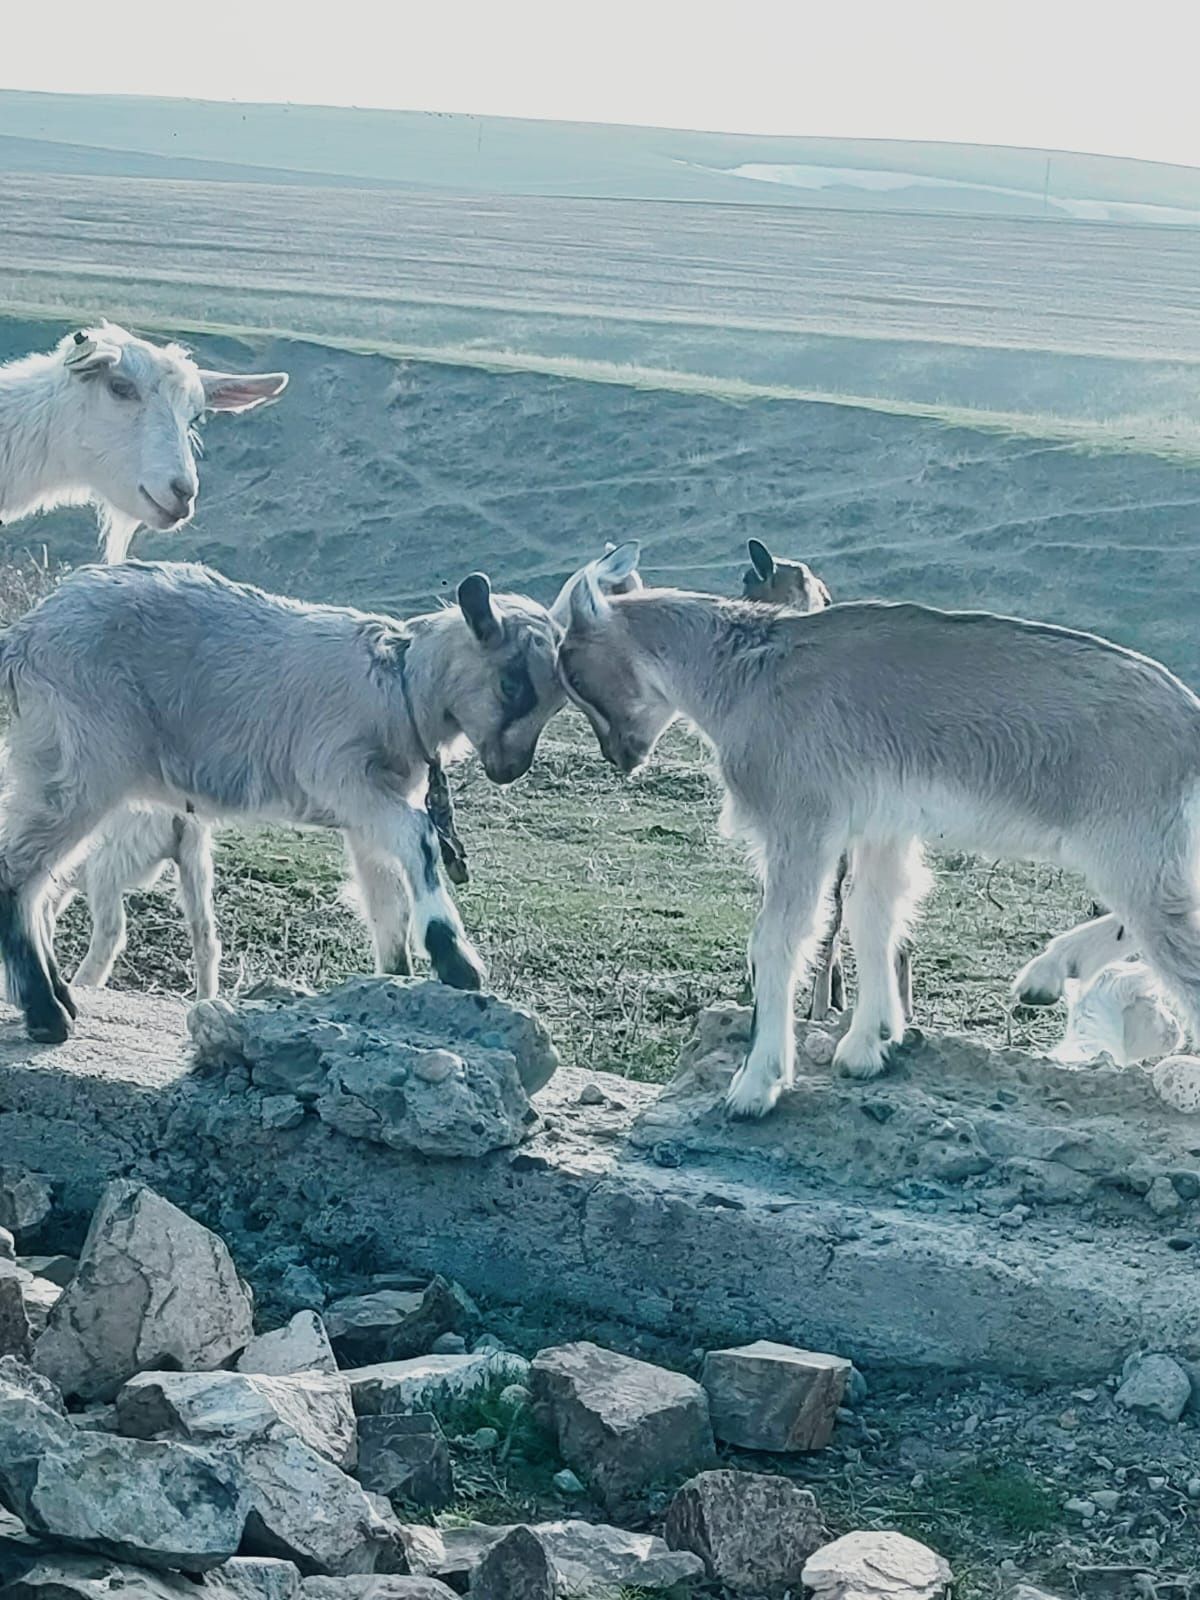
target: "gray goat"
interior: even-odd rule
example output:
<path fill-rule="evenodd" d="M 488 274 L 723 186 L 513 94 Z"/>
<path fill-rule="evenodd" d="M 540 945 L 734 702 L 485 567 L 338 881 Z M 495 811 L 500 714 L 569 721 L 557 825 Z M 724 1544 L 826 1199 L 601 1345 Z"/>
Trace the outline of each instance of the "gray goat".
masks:
<path fill-rule="evenodd" d="M 1160 664 L 1089 634 L 983 613 L 948 613 L 910 604 L 845 603 L 805 616 L 675 591 L 650 590 L 608 600 L 587 578 L 576 587 L 558 665 L 567 691 L 588 716 L 606 759 L 627 774 L 643 763 L 666 727 L 681 713 L 697 725 L 715 746 L 727 794 L 724 825 L 750 842 L 761 863 L 765 894 L 749 947 L 756 1012 L 751 1049 L 728 1094 L 733 1114 L 763 1115 L 793 1078 L 792 1009 L 798 966 L 808 967 L 824 928 L 830 883 L 842 854 L 854 852 L 845 916 L 858 961 L 859 1001 L 834 1059 L 852 1077 L 875 1077 L 905 1026 L 894 963 L 897 942 L 928 884 L 919 841 L 1010 857 L 1049 860 L 1080 872 L 1128 924 L 1144 957 L 1180 1005 L 1194 1033 L 1200 1028 L 1200 700 Z"/>
<path fill-rule="evenodd" d="M 543 726 L 565 700 L 554 667 L 560 628 L 544 608 L 521 596 L 493 596 L 487 578 L 475 573 L 459 585 L 457 606 L 409 622 L 276 597 L 191 564 L 139 563 L 80 569 L 8 631 L 0 645 L 0 680 L 14 704 L 0 832 L 0 939 L 11 997 L 23 1009 L 31 1038 L 54 1043 L 67 1038 L 76 1008 L 54 962 L 50 883 L 110 813 L 129 802 L 151 803 L 205 819 L 231 815 L 342 829 L 372 929 L 380 971 L 408 971 L 409 899 L 417 937 L 442 981 L 462 988 L 480 988 L 484 972 L 439 874 L 440 834 L 420 802 L 431 763 L 470 744 L 494 783 L 509 784 L 529 769 Z"/>

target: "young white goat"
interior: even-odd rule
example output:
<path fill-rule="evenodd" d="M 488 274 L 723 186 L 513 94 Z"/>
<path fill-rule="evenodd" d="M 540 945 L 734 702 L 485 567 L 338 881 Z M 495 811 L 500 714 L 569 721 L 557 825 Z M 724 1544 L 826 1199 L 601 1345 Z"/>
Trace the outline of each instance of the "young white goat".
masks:
<path fill-rule="evenodd" d="M 743 574 L 743 598 L 760 604 L 782 606 L 804 615 L 823 610 L 833 602 L 828 588 L 805 562 L 776 558 L 762 542 L 752 538 L 747 542 L 751 565 Z M 846 854 L 839 860 L 831 892 L 832 915 L 814 964 L 814 975 L 809 1015 L 812 1020 L 825 1020 L 833 1009 L 845 1011 L 845 981 L 840 949 L 847 876 L 851 869 L 851 860 Z M 911 958 L 911 945 L 907 939 L 901 939 L 897 951 L 897 976 L 906 1021 L 913 1016 Z"/>
<path fill-rule="evenodd" d="M 143 523 L 157 530 L 175 529 L 192 517 L 198 491 L 195 426 L 207 411 L 247 411 L 279 395 L 289 381 L 285 373 L 234 375 L 200 369 L 179 345 L 160 346 L 136 337 L 116 324 L 105 322 L 65 337 L 51 353 L 30 355 L 0 366 L 0 520 L 7 521 L 65 504 L 92 503 L 97 509 L 107 561 L 123 560 L 135 530 Z"/>
<path fill-rule="evenodd" d="M 80 570 L 9 630 L 0 649 L 0 674 L 14 701 L 4 817 L 0 822 L 0 937 L 12 994 L 36 1039 L 65 1038 L 75 1008 L 54 964 L 47 891 L 53 874 L 115 807 L 150 803 L 150 830 L 171 813 L 202 832 L 175 840 L 185 890 L 191 872 L 211 945 L 196 947 L 198 977 L 216 976 L 208 820 L 232 814 L 342 829 L 381 971 L 409 972 L 409 916 L 439 978 L 458 987 L 480 987 L 483 970 L 440 879 L 437 854 L 455 843 L 435 805 L 420 809 L 428 781 L 442 761 L 473 745 L 492 781 L 508 784 L 529 769 L 543 726 L 565 699 L 554 668 L 559 626 L 545 609 L 520 596 L 493 597 L 487 578 L 475 573 L 459 586 L 457 606 L 403 623 L 342 608 L 301 605 L 185 564 L 133 563 Z M 594 564 L 588 582 L 619 581 L 637 562 L 633 544 Z M 134 831 L 123 860 L 112 847 L 114 885 L 138 868 L 140 842 Z M 200 859 L 186 860 L 199 840 Z"/>
<path fill-rule="evenodd" d="M 1200 1025 L 1200 700 L 1160 664 L 1090 635 L 983 613 L 957 615 L 908 604 L 842 604 L 805 616 L 680 592 L 652 590 L 608 600 L 586 578 L 572 595 L 570 623 L 558 657 L 564 686 L 589 717 L 606 758 L 626 774 L 645 761 L 666 726 L 682 712 L 714 745 L 727 791 L 726 826 L 749 840 L 762 862 L 764 897 L 749 949 L 756 1008 L 752 1047 L 729 1092 L 731 1112 L 761 1116 L 792 1080 L 794 1059 L 792 1008 L 798 966 L 807 967 L 822 932 L 829 888 L 840 855 L 852 849 L 855 869 L 844 909 L 859 968 L 859 1001 L 835 1059 L 852 1077 L 875 1077 L 905 1026 L 894 966 L 896 944 L 925 885 L 919 839 L 998 856 L 1049 859 L 1081 872 L 1130 925 L 1141 950 L 1196 1032 Z"/>

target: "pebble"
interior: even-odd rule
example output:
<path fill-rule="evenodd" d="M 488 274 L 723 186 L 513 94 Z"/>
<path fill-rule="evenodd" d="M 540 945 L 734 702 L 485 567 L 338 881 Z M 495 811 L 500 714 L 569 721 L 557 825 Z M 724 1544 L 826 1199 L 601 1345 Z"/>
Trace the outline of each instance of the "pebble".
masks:
<path fill-rule="evenodd" d="M 1160 1491 L 1166 1487 L 1168 1481 L 1165 1476 L 1155 1475 L 1157 1476 L 1148 1476 L 1147 1481 L 1147 1487 L 1153 1491 Z"/>
<path fill-rule="evenodd" d="M 516 1412 L 529 1405 L 532 1400 L 532 1393 L 525 1385 L 518 1383 L 513 1383 L 502 1389 L 498 1397 L 498 1403 L 507 1411 Z"/>
<path fill-rule="evenodd" d="M 1127 1361 L 1122 1372 L 1123 1382 L 1116 1396 L 1116 1403 L 1126 1409 L 1152 1413 L 1171 1423 L 1178 1422 L 1191 1398 L 1191 1384 L 1187 1373 L 1171 1357 L 1161 1353 L 1138 1353 Z"/>
<path fill-rule="evenodd" d="M 1200 1477 L 1190 1479 L 1187 1485 L 1187 1494 L 1190 1500 L 1200 1501 Z"/>
<path fill-rule="evenodd" d="M 561 1494 L 568 1496 L 579 1496 L 585 1492 L 585 1487 L 576 1474 L 569 1469 L 562 1469 L 554 1474 L 552 1481 L 557 1491 Z"/>
<path fill-rule="evenodd" d="M 827 1033 L 817 1029 L 810 1029 L 804 1037 L 803 1050 L 808 1059 L 817 1065 L 826 1065 L 832 1062 L 836 1046 L 834 1039 Z"/>
<path fill-rule="evenodd" d="M 1162 1217 L 1172 1214 L 1181 1208 L 1182 1203 L 1174 1184 L 1166 1176 L 1159 1176 L 1152 1183 L 1146 1195 L 1146 1203 L 1155 1215 Z"/>
<path fill-rule="evenodd" d="M 505 1348 L 503 1342 L 493 1334 L 485 1332 L 476 1339 L 471 1348 L 472 1354 L 502 1352 Z"/>
<path fill-rule="evenodd" d="M 499 1443 L 499 1432 L 493 1427 L 482 1427 L 467 1437 L 466 1441 L 471 1448 L 481 1453 L 486 1453 L 496 1449 Z"/>
<path fill-rule="evenodd" d="M 1085 1520 L 1089 1520 L 1096 1515 L 1097 1507 L 1093 1500 L 1082 1498 L 1073 1498 L 1066 1501 L 1065 1510 Z"/>
<path fill-rule="evenodd" d="M 465 1075 L 466 1065 L 462 1057 L 448 1050 L 442 1049 L 431 1049 L 421 1052 L 417 1057 L 412 1069 L 417 1077 L 431 1084 L 437 1084 L 445 1081 L 455 1074 Z"/>
<path fill-rule="evenodd" d="M 1091 1499 L 1099 1510 L 1110 1513 L 1116 1510 L 1120 1504 L 1121 1496 L 1117 1490 L 1100 1490 L 1092 1492 Z"/>
<path fill-rule="evenodd" d="M 607 1104 L 607 1097 L 597 1085 L 588 1083 L 581 1091 L 578 1097 L 578 1103 L 582 1106 L 599 1106 Z"/>
<path fill-rule="evenodd" d="M 852 1366 L 847 1382 L 845 1398 L 845 1403 L 852 1408 L 857 1408 L 864 1404 L 869 1394 L 869 1386 L 867 1380 L 857 1368 Z"/>

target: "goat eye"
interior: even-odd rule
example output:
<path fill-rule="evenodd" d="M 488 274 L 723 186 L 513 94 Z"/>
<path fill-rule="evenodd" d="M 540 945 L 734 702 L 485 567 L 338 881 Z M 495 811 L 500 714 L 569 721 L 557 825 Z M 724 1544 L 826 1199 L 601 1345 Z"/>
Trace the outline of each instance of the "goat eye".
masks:
<path fill-rule="evenodd" d="M 109 392 L 116 398 L 122 400 L 135 400 L 139 397 L 135 385 L 128 380 L 117 376 L 109 377 L 108 384 Z"/>

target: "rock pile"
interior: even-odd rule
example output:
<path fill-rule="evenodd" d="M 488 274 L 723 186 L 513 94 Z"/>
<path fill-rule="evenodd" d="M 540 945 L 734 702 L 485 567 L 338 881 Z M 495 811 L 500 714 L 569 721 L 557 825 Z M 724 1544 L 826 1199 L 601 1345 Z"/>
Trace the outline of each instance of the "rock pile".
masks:
<path fill-rule="evenodd" d="M 480 1600 L 567 1600 L 702 1582 L 732 1596 L 798 1596 L 802 1572 L 849 1574 L 812 1494 L 777 1475 L 717 1468 L 717 1439 L 765 1453 L 822 1449 L 853 1374 L 848 1361 L 769 1342 L 709 1352 L 697 1380 L 586 1341 L 549 1347 L 528 1363 L 479 1330 L 480 1311 L 454 1283 L 388 1278 L 363 1293 L 297 1312 L 282 1326 L 254 1334 L 252 1296 L 221 1239 L 154 1191 L 122 1179 L 104 1190 L 77 1263 L 63 1257 L 17 1257 L 7 1234 L 0 1244 L 0 1600 L 99 1600 L 113 1590 L 158 1600 L 326 1600 L 436 1600 L 467 1591 Z M 455 1501 L 455 1462 L 501 1460 L 521 1428 L 545 1439 L 546 1492 L 636 1523 L 635 1529 L 581 1519 L 434 1527 L 424 1519 Z M 24 1174 L 5 1173 L 0 1191 L 26 1239 L 47 1223 L 46 1192 Z M 891 1600 L 932 1600 L 939 1559 L 928 1551 L 912 1591 L 892 1585 Z M 665 1511 L 663 1538 L 643 1527 Z"/>

